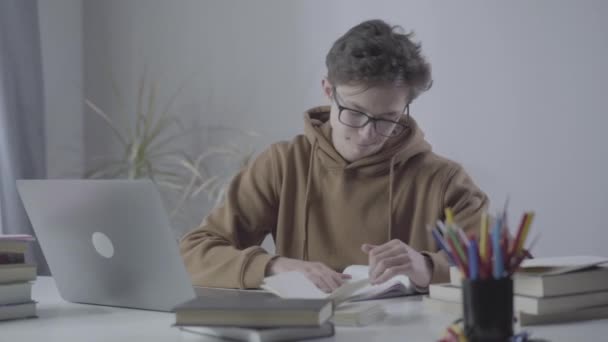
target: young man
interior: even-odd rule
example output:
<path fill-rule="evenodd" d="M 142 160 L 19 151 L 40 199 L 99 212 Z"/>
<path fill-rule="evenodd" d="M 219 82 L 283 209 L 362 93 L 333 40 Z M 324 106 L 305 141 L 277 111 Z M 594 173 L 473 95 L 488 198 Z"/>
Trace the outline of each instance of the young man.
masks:
<path fill-rule="evenodd" d="M 257 288 L 265 276 L 288 271 L 301 271 L 322 290 L 329 292 L 340 286 L 348 277 L 340 272 L 350 264 L 369 264 L 371 283 L 380 283 L 398 274 L 405 274 L 418 288 L 426 288 L 430 282 L 448 281 L 448 262 L 444 252 L 438 252 L 431 233 L 426 227 L 441 218 L 446 207 L 453 208 L 456 222 L 467 231 L 476 230 L 489 201 L 459 165 L 434 154 L 416 123 L 409 115 L 409 104 L 432 85 L 430 67 L 421 54 L 420 45 L 412 42 L 410 34 L 403 34 L 379 19 L 358 24 L 336 41 L 326 57 L 328 75 L 322 82 L 322 89 L 332 105 L 312 109 L 304 114 L 304 133 L 291 141 L 273 144 L 231 182 L 223 205 L 212 212 L 199 228 L 187 234 L 180 243 L 181 252 L 195 285 L 234 288 Z M 272 234 L 276 245 L 276 256 L 272 256 L 259 246 L 267 234 Z"/>

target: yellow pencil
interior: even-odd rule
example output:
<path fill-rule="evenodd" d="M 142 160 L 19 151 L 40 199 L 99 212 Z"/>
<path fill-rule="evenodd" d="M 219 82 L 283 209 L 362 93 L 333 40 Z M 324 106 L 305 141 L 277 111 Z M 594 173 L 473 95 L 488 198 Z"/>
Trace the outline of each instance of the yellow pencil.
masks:
<path fill-rule="evenodd" d="M 480 255 L 482 263 L 485 263 L 487 256 L 487 250 L 486 246 L 487 244 L 488 230 L 488 226 L 487 213 L 483 212 L 481 218 L 481 223 L 480 250 Z"/>
<path fill-rule="evenodd" d="M 516 251 L 516 255 L 519 255 L 521 251 L 522 251 L 525 244 L 525 241 L 527 237 L 529 230 L 530 227 L 534 217 L 534 212 L 530 212 L 529 211 L 528 216 L 523 228 L 521 238 L 518 244 Z"/>
<path fill-rule="evenodd" d="M 445 208 L 445 212 L 446 220 L 447 225 L 449 226 L 453 225 L 454 221 L 453 217 L 453 213 L 451 209 L 451 208 L 447 207 L 449 208 Z"/>

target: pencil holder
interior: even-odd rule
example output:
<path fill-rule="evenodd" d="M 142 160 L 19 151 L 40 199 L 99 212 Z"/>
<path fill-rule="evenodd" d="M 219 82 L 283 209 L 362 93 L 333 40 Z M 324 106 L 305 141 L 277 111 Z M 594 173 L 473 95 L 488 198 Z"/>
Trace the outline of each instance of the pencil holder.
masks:
<path fill-rule="evenodd" d="M 469 342 L 475 342 L 479 341 L 490 342 L 498 342 L 509 341 L 513 333 L 513 280 L 510 278 L 502 278 L 500 279 L 481 279 L 477 280 L 465 279 L 462 280 L 463 306 L 463 311 L 465 333 Z"/>

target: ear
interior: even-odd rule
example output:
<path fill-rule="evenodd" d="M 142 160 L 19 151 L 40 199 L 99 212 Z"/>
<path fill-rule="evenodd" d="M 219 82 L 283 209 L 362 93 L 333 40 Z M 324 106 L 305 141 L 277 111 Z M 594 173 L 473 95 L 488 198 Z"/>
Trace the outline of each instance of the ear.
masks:
<path fill-rule="evenodd" d="M 324 77 L 322 80 L 322 88 L 325 95 L 328 99 L 331 102 L 333 99 L 333 86 L 327 78 L 328 77 Z"/>

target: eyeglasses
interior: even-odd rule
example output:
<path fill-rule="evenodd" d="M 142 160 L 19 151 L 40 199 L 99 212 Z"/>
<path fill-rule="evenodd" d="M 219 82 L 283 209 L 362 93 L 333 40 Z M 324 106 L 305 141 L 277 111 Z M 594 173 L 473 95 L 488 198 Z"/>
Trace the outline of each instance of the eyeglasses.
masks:
<path fill-rule="evenodd" d="M 349 127 L 356 128 L 361 128 L 372 122 L 375 130 L 378 134 L 387 137 L 395 137 L 401 135 L 407 128 L 407 126 L 400 122 L 391 120 L 373 117 L 363 112 L 342 106 L 338 100 L 336 89 L 334 86 L 333 91 L 333 96 L 339 111 L 338 119 L 343 124 Z M 403 111 L 407 118 L 406 122 L 409 121 L 409 102 L 405 107 Z"/>

